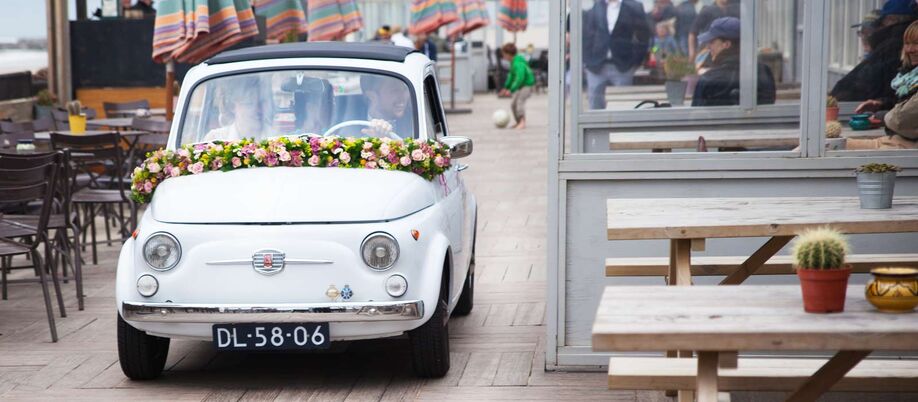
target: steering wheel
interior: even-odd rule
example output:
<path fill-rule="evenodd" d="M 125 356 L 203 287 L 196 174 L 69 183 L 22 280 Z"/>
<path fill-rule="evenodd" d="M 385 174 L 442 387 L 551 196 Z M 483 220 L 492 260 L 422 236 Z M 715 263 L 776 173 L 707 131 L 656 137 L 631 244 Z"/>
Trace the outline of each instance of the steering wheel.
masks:
<path fill-rule="evenodd" d="M 363 120 L 349 120 L 337 124 L 328 129 L 322 136 L 327 136 L 343 128 L 353 126 L 359 126 L 372 127 L 373 123 L 369 121 Z M 389 131 L 386 135 L 392 139 L 399 140 L 402 138 L 393 131 Z"/>

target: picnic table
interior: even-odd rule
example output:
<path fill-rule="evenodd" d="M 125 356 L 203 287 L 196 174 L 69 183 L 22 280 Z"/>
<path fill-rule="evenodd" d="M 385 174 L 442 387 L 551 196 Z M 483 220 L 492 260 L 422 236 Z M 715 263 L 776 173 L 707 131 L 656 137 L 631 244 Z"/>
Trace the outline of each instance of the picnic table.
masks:
<path fill-rule="evenodd" d="M 896 314 L 880 313 L 867 303 L 862 286 L 848 286 L 845 312 L 833 314 L 807 314 L 803 310 L 799 286 L 708 286 L 686 287 L 658 286 L 608 286 L 603 293 L 592 331 L 593 351 L 655 351 L 671 349 L 689 350 L 697 352 L 697 371 L 692 371 L 699 402 L 716 401 L 719 383 L 737 389 L 732 385 L 741 381 L 744 368 L 747 376 L 746 389 L 796 390 L 787 401 L 813 401 L 839 381 L 872 351 L 918 350 L 918 313 Z M 885 384 L 873 391 L 915 391 L 918 386 L 918 361 L 884 361 L 881 366 L 850 373 L 863 384 Z M 832 351 L 836 354 L 817 370 L 782 365 L 782 360 L 768 359 L 768 365 L 748 363 L 742 360 L 732 367 L 719 362 L 722 353 L 732 354 L 736 351 Z M 642 376 L 665 389 L 666 382 L 676 381 L 671 365 L 660 365 L 652 370 L 642 370 L 640 358 L 622 358 L 618 360 L 613 357 L 610 362 L 610 387 L 614 378 L 626 381 Z M 764 373 L 783 370 L 787 375 L 769 379 Z M 687 359 L 642 358 L 682 362 L 692 361 Z"/>
<path fill-rule="evenodd" d="M 609 150 L 644 150 L 665 151 L 675 149 L 696 149 L 699 144 L 699 138 L 703 136 L 706 147 L 713 148 L 792 148 L 798 146 L 800 137 L 800 132 L 799 128 L 783 129 L 729 130 L 650 131 L 646 132 L 609 133 Z M 886 135 L 884 129 L 877 129 L 856 131 L 846 127 L 842 131 L 841 138 L 874 138 Z"/>
<path fill-rule="evenodd" d="M 653 199 L 607 199 L 607 239 L 612 240 L 670 239 L 669 283 L 675 285 L 691 285 L 691 249 L 704 249 L 704 240 L 710 238 L 771 237 L 768 241 L 750 256 L 721 282 L 721 284 L 739 284 L 755 272 L 801 231 L 810 228 L 828 226 L 847 234 L 918 232 L 918 197 L 895 197 L 892 209 L 860 209 L 858 197 L 775 197 L 753 198 L 675 198 Z"/>

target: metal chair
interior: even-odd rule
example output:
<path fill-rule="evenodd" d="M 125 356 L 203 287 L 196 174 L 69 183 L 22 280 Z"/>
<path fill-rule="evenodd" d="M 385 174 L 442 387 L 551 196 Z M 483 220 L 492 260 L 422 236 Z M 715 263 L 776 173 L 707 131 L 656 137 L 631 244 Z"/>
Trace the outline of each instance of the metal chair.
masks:
<path fill-rule="evenodd" d="M 39 245 L 44 244 L 45 248 L 45 256 L 49 255 L 49 249 L 46 237 L 47 229 L 53 198 L 53 189 L 58 168 L 53 164 L 47 164 L 27 169 L 0 169 L 0 203 L 26 203 L 37 200 L 41 200 L 42 204 L 37 223 L 33 236 L 25 236 L 22 240 L 18 241 L 5 237 L 0 237 L 0 256 L 5 258 L 20 255 L 28 255 L 39 277 L 38 282 L 41 284 L 52 341 L 56 343 L 58 339 L 50 295 L 47 285 L 47 272 L 50 271 L 62 316 L 66 316 L 56 270 L 50 269 L 47 260 L 42 257 L 38 250 Z M 0 280 L 5 288 L 7 283 L 7 270 L 4 266 Z"/>
<path fill-rule="evenodd" d="M 139 138 L 137 143 L 138 151 L 148 151 L 158 149 L 166 146 L 168 140 L 168 136 L 171 128 L 171 121 L 161 120 L 162 119 L 134 118 L 130 127 L 135 130 L 142 131 L 150 133 Z"/>
<path fill-rule="evenodd" d="M 109 208 L 117 205 L 119 209 L 116 223 L 121 230 L 123 238 L 127 238 L 136 225 L 136 204 L 130 199 L 128 186 L 124 183 L 125 168 L 119 133 L 112 132 L 103 134 L 79 136 L 51 133 L 52 147 L 57 150 L 69 149 L 71 153 L 81 153 L 80 163 L 76 165 L 77 170 L 81 170 L 94 178 L 87 187 L 75 189 L 71 199 L 76 208 L 81 223 L 79 228 L 85 235 L 87 225 L 91 232 L 91 243 L 93 263 L 98 264 L 95 216 L 99 213 L 105 216 L 107 230 L 110 219 Z M 104 170 L 109 180 L 114 184 L 114 188 L 105 188 L 99 185 L 99 170 Z M 130 216 L 126 218 L 123 207 L 128 204 Z"/>
<path fill-rule="evenodd" d="M 49 230 L 54 230 L 54 236 L 48 236 L 53 252 L 53 267 L 60 266 L 64 282 L 67 283 L 67 266 L 71 267 L 73 271 L 73 276 L 76 286 L 78 305 L 79 310 L 84 310 L 84 296 L 82 282 L 82 259 L 79 253 L 80 247 L 80 232 L 75 213 L 72 207 L 72 173 L 70 155 L 68 149 L 61 152 L 53 152 L 41 154 L 25 155 L 0 153 L 0 168 L 7 169 L 27 169 L 53 162 L 58 168 L 51 214 L 47 225 Z M 6 222 L 6 229 L 17 229 L 21 230 L 26 227 L 37 227 L 39 216 L 32 214 L 4 214 L 1 219 Z M 2 295 L 3 300 L 7 299 L 7 292 L 4 286 Z M 0 228 L 0 236 L 5 231 Z M 69 229 L 73 234 L 68 234 Z"/>
<path fill-rule="evenodd" d="M 129 117 L 135 115 L 137 109 L 145 109 L 149 110 L 150 106 L 148 100 L 135 100 L 137 101 L 121 102 L 103 102 L 103 109 L 107 118 L 120 117 Z"/>

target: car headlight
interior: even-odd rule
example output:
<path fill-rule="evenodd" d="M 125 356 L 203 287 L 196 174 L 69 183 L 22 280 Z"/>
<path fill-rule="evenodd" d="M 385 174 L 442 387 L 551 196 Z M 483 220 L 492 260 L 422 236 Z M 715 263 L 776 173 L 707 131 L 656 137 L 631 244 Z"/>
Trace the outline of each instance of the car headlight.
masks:
<path fill-rule="evenodd" d="M 361 246 L 361 251 L 364 262 L 370 267 L 376 270 L 384 270 L 392 267 L 398 258 L 399 254 L 399 249 L 397 241 L 389 234 L 382 232 L 376 232 L 368 236 L 363 242 Z"/>
<path fill-rule="evenodd" d="M 181 257 L 181 248 L 179 243 L 175 237 L 170 234 L 163 232 L 157 232 L 150 236 L 146 241 L 143 248 L 143 256 L 146 262 L 155 270 L 163 271 L 171 269 L 176 266 Z"/>

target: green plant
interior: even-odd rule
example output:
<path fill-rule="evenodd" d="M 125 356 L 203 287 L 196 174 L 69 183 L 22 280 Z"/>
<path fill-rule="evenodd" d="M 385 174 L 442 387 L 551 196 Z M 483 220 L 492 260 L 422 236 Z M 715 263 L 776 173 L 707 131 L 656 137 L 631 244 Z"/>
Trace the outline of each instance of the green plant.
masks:
<path fill-rule="evenodd" d="M 69 114 L 72 115 L 81 115 L 82 113 L 82 106 L 80 101 L 79 100 L 76 100 L 68 102 L 66 106 Z"/>
<path fill-rule="evenodd" d="M 667 80 L 672 81 L 679 81 L 684 77 L 695 73 L 695 67 L 688 57 L 677 54 L 672 54 L 665 58 L 663 65 L 665 75 Z"/>
<path fill-rule="evenodd" d="M 902 170 L 901 168 L 895 165 L 882 163 L 870 163 L 861 166 L 856 169 L 856 172 L 869 173 L 879 173 L 894 172 L 898 172 Z"/>
<path fill-rule="evenodd" d="M 828 95 L 826 101 L 826 106 L 827 108 L 831 108 L 838 107 L 838 104 L 837 100 L 834 96 Z"/>
<path fill-rule="evenodd" d="M 845 263 L 845 257 L 849 249 L 847 239 L 839 232 L 830 228 L 819 228 L 808 230 L 800 234 L 792 250 L 796 268 L 820 270 L 826 270 L 843 268 Z"/>
<path fill-rule="evenodd" d="M 40 106 L 52 106 L 56 100 L 53 94 L 47 89 L 43 89 L 38 92 L 36 96 L 37 98 L 36 103 Z"/>

